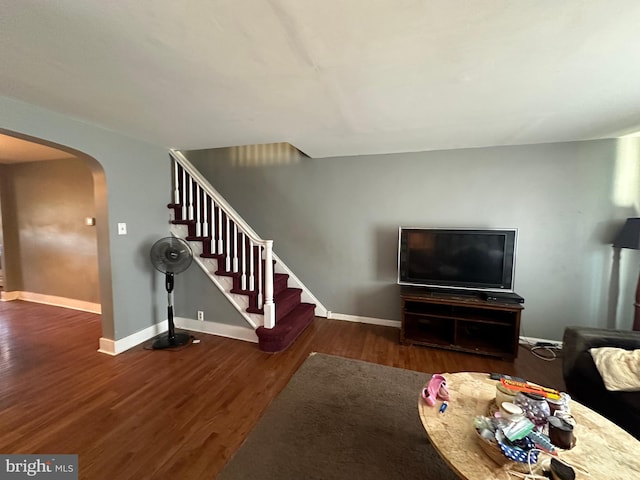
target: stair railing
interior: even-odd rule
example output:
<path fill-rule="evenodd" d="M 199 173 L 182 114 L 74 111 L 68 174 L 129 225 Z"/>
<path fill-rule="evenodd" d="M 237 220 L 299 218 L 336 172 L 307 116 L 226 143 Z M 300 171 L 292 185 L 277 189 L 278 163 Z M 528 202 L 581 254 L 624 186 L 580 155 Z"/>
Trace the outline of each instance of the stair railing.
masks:
<path fill-rule="evenodd" d="M 181 220 L 194 221 L 195 237 L 209 242 L 211 253 L 216 254 L 219 260 L 224 262 L 224 270 L 239 275 L 241 290 L 255 293 L 257 297 L 257 308 L 262 309 L 264 316 L 264 328 L 271 328 L 275 327 L 275 305 L 273 297 L 273 240 L 262 240 L 243 219 L 193 166 L 179 150 L 169 150 L 172 161 L 173 203 L 181 206 Z"/>

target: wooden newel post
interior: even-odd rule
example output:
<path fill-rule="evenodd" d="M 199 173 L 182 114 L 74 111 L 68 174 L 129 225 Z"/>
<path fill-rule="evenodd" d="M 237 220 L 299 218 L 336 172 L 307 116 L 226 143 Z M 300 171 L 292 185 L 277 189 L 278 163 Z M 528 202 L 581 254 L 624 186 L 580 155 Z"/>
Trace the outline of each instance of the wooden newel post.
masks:
<path fill-rule="evenodd" d="M 268 239 L 265 243 L 264 255 L 265 265 L 265 291 L 264 293 L 265 297 L 263 310 L 264 312 L 264 328 L 273 328 L 275 325 L 275 305 L 273 297 L 274 291 L 273 281 L 274 279 L 272 247 L 273 241 Z"/>

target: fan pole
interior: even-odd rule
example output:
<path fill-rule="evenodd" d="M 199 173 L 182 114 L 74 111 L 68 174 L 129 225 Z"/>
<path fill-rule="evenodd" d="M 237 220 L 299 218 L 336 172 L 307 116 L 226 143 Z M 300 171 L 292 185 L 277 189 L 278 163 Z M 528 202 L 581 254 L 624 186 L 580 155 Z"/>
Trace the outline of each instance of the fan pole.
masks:
<path fill-rule="evenodd" d="M 190 340 L 190 335 L 181 333 L 176 334 L 173 315 L 173 296 L 174 276 L 173 272 L 166 272 L 165 277 L 165 284 L 167 292 L 168 302 L 168 307 L 167 311 L 168 317 L 168 332 L 167 336 L 158 338 L 153 344 L 153 349 L 162 349 L 186 345 Z"/>
<path fill-rule="evenodd" d="M 168 312 L 168 339 L 170 344 L 175 344 L 175 327 L 173 313 L 173 296 L 174 280 L 174 276 L 173 272 L 166 272 L 165 277 L 165 284 L 167 292 Z"/>

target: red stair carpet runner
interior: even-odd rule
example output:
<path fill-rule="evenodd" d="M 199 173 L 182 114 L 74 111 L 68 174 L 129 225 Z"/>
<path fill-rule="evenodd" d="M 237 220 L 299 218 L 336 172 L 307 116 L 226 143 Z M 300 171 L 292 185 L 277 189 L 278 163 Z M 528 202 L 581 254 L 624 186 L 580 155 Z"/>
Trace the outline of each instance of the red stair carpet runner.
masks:
<path fill-rule="evenodd" d="M 274 301 L 276 308 L 276 324 L 274 328 L 270 329 L 261 326 L 256 329 L 260 350 L 267 352 L 274 353 L 282 351 L 289 347 L 295 340 L 313 321 L 315 317 L 315 304 L 301 302 L 301 289 L 288 287 L 288 275 L 274 272 Z M 233 278 L 233 286 L 231 293 L 246 295 L 249 301 L 248 313 L 263 313 L 262 309 L 258 307 L 257 292 L 242 289 L 240 274 L 225 269 L 224 253 L 220 254 L 211 252 L 211 237 L 196 237 L 195 232 L 195 221 L 182 219 L 182 204 L 171 204 L 167 206 L 174 211 L 174 224 L 186 225 L 188 229 L 187 241 L 197 241 L 202 243 L 203 249 L 202 258 L 214 258 L 218 260 L 218 269 L 215 273 L 216 275 L 227 276 Z M 256 247 L 254 258 L 259 259 L 258 248 Z"/>

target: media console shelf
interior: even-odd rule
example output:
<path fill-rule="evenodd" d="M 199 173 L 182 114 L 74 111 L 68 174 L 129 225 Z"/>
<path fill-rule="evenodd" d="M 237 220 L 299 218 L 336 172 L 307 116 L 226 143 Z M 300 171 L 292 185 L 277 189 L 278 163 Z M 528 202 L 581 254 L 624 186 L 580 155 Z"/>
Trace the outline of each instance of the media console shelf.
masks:
<path fill-rule="evenodd" d="M 521 313 L 524 308 L 521 304 L 487 300 L 472 296 L 438 293 L 417 287 L 401 287 L 402 317 L 400 339 L 401 343 L 409 345 L 413 344 L 447 349 L 493 356 L 512 360 L 517 357 L 519 338 Z"/>

